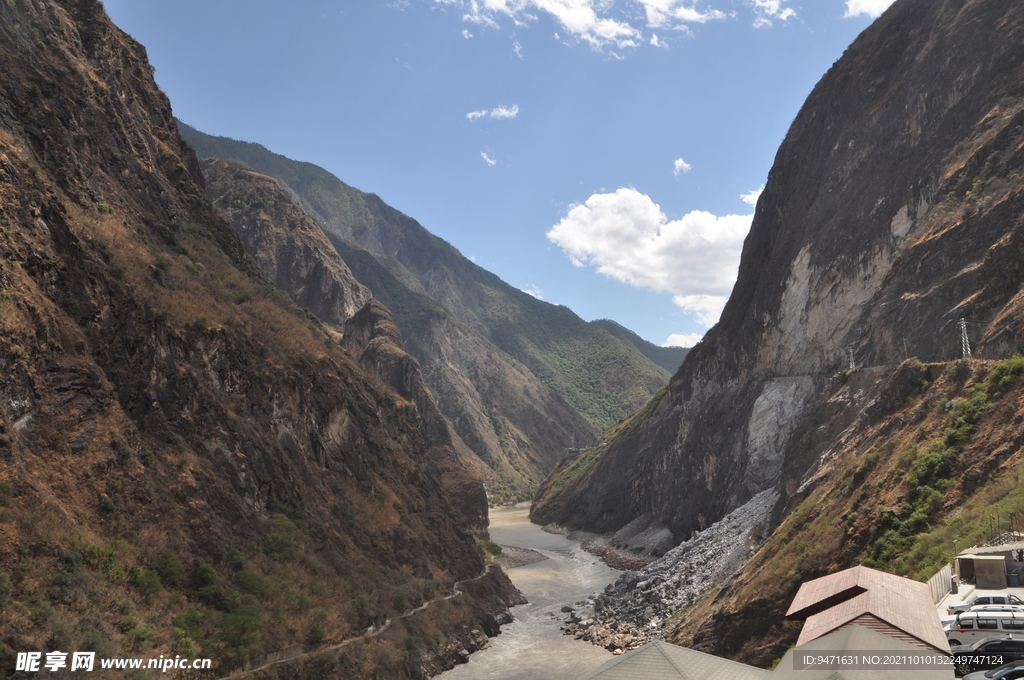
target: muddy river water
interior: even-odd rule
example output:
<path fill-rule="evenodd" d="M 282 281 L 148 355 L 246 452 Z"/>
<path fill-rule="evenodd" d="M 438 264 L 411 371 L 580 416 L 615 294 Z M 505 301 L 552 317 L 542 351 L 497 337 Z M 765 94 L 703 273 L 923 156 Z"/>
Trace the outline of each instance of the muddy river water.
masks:
<path fill-rule="evenodd" d="M 502 627 L 502 634 L 492 639 L 488 648 L 471 655 L 470 661 L 436 677 L 445 680 L 574 680 L 612 657 L 611 652 L 562 634 L 560 628 L 566 615 L 559 612 L 562 605 L 571 604 L 602 590 L 622 573 L 608 567 L 596 557 L 582 550 L 579 543 L 558 535 L 548 533 L 528 521 L 528 506 L 490 510 L 490 539 L 499 544 L 533 549 L 548 557 L 544 561 L 507 570 L 509 576 L 530 602 L 513 609 L 514 622 Z"/>

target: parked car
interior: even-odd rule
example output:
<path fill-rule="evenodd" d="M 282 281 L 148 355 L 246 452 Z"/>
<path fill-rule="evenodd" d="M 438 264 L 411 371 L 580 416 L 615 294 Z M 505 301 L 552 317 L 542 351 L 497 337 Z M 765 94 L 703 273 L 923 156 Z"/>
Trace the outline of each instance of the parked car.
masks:
<path fill-rule="evenodd" d="M 970 610 L 973 607 L 983 605 L 1013 605 L 1024 606 L 1024 601 L 1017 597 L 1011 594 L 1003 594 L 1001 595 L 977 595 L 965 601 L 952 604 L 947 607 L 948 614 L 953 614 Z"/>
<path fill-rule="evenodd" d="M 986 637 L 970 645 L 963 645 L 953 646 L 951 650 L 958 674 L 965 674 L 992 669 L 1020 660 L 1024 660 L 1024 639 L 1013 638 L 1004 635 Z"/>
<path fill-rule="evenodd" d="M 950 646 L 968 645 L 984 638 L 1006 632 L 1006 637 L 1013 637 L 1024 640 L 1024 613 L 1011 611 L 972 611 L 957 614 L 952 621 L 942 627 Z"/>
<path fill-rule="evenodd" d="M 1018 660 L 1003 665 L 993 669 L 969 673 L 964 676 L 962 680 L 1019 680 L 1024 679 L 1024 660 Z"/>

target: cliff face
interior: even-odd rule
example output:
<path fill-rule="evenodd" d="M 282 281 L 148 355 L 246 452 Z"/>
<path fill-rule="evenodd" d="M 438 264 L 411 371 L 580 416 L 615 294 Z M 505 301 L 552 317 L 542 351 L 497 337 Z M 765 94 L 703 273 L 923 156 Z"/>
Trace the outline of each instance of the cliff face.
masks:
<path fill-rule="evenodd" d="M 534 299 L 467 260 L 457 250 L 375 196 L 351 188 L 321 168 L 275 155 L 258 145 L 206 135 L 182 124 L 180 130 L 201 155 L 231 159 L 277 178 L 296 197 L 304 210 L 317 221 L 358 280 L 390 309 L 405 341 L 405 347 L 422 365 L 424 380 L 459 440 L 482 461 L 495 502 L 529 499 L 540 480 L 561 460 L 566 449 L 590 442 L 598 430 L 633 412 L 664 384 L 666 373 L 638 351 L 632 342 L 585 322 L 567 309 Z M 228 205 L 211 192 L 218 205 Z"/>
<path fill-rule="evenodd" d="M 342 347 L 351 353 L 368 372 L 401 397 L 415 405 L 421 430 L 430 446 L 429 454 L 437 466 L 440 480 L 451 502 L 478 532 L 485 534 L 488 523 L 488 500 L 483 486 L 476 472 L 483 464 L 455 437 L 424 384 L 418 362 L 402 348 L 401 334 L 393 322 L 390 311 L 381 303 L 372 299 L 345 324 Z"/>
<path fill-rule="evenodd" d="M 230 227 L 205 198 L 198 160 L 178 134 L 167 100 L 153 82 L 143 48 L 113 26 L 95 0 L 19 0 L 0 4 L 0 576 L 0 663 L 12 669 L 14 651 L 95 650 L 102 656 L 157 654 L 212 657 L 223 673 L 291 645 L 347 639 L 437 596 L 451 594 L 454 581 L 479 576 L 484 564 L 471 530 L 480 521 L 446 499 L 445 469 L 415 407 L 361 370 L 318 323 L 269 285 Z M 476 626 L 493 633 L 495 617 L 513 590 L 497 573 L 475 603 L 470 593 L 433 615 L 424 659 Z M 374 640 L 374 649 L 352 656 L 341 677 L 424 677 L 418 654 L 398 641 Z"/>
<path fill-rule="evenodd" d="M 371 291 L 358 282 L 318 226 L 274 179 L 238 165 L 217 159 L 206 159 L 201 163 L 208 196 L 215 197 L 215 206 L 231 225 L 246 250 L 259 265 L 264 274 L 301 307 L 307 308 L 325 323 L 338 329 L 371 298 Z"/>
<path fill-rule="evenodd" d="M 1001 359 L 1020 349 L 1024 340 L 1021 312 L 1024 189 L 1024 50 L 1021 6 L 990 0 L 972 2 L 900 0 L 860 36 L 813 90 L 778 152 L 744 246 L 737 283 L 718 325 L 691 351 L 665 391 L 623 427 L 608 434 L 605 450 L 583 454 L 544 484 L 531 517 L 598 531 L 615 530 L 638 518 L 649 525 L 668 527 L 679 542 L 763 491 L 776 488 L 781 492 L 776 518 L 791 504 L 803 480 L 835 450 L 864 409 L 882 392 L 886 375 L 908 356 L 936 362 L 961 354 L 959 318 L 965 318 L 975 357 Z M 851 354 L 857 367 L 877 367 L 880 378 L 843 397 L 841 373 L 849 368 Z"/>

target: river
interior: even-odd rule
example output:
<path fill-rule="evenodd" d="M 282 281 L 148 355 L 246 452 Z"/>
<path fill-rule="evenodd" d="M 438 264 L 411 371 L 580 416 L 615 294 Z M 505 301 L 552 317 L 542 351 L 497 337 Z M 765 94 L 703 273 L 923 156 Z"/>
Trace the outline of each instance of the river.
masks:
<path fill-rule="evenodd" d="M 468 663 L 435 677 L 445 680 L 573 680 L 613 657 L 609 651 L 562 634 L 560 628 L 566 615 L 560 612 L 561 605 L 574 603 L 602 589 L 621 574 L 581 549 L 579 543 L 558 535 L 548 533 L 528 520 L 529 507 L 517 506 L 490 510 L 490 539 L 498 544 L 533 549 L 546 556 L 547 560 L 507 570 L 509 577 L 528 599 L 529 604 L 513 608 L 514 622 L 502 627 L 501 635 L 490 639 L 490 647 L 471 655 Z"/>

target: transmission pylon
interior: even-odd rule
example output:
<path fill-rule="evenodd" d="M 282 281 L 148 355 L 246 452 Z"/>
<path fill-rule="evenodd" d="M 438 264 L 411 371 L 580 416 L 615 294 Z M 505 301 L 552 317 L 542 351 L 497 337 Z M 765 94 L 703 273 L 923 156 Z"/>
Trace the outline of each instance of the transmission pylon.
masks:
<path fill-rule="evenodd" d="M 961 334 L 961 342 L 962 358 L 967 359 L 972 359 L 971 349 L 967 332 L 967 323 L 964 318 L 960 318 L 959 323 Z"/>

